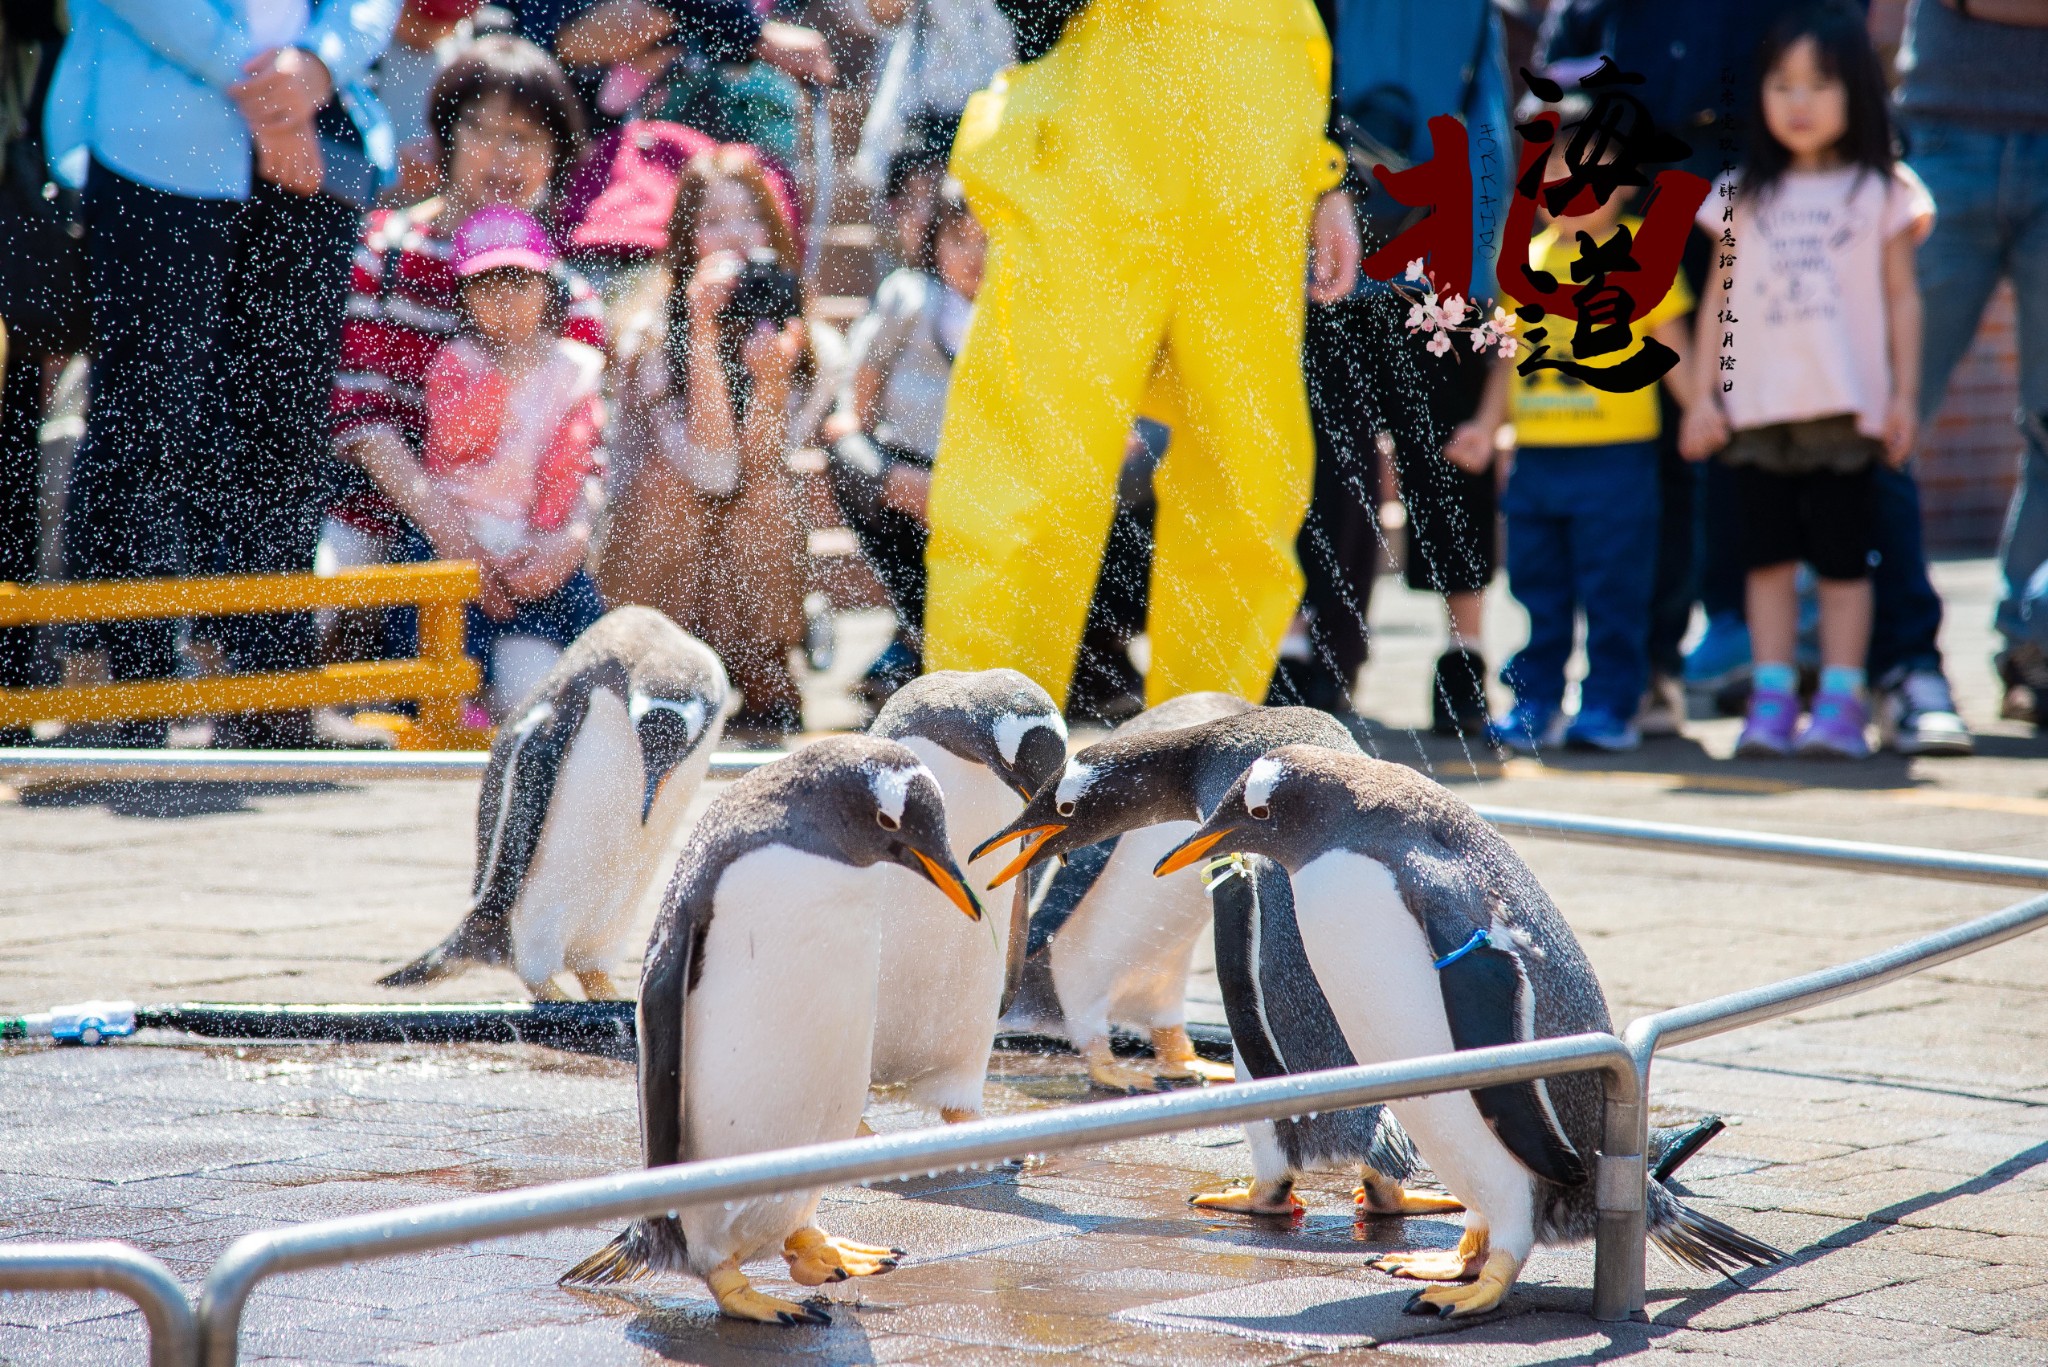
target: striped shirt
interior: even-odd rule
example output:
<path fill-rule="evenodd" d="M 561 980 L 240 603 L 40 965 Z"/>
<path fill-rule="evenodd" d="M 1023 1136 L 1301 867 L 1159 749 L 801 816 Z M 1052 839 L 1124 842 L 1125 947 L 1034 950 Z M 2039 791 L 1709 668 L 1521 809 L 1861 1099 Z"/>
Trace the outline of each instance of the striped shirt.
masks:
<path fill-rule="evenodd" d="M 459 330 L 456 283 L 450 261 L 452 226 L 441 223 L 436 200 L 405 209 L 372 211 L 354 254 L 339 360 L 330 406 L 331 433 L 337 445 L 355 432 L 381 427 L 397 432 L 416 453 L 423 448 L 427 432 L 426 377 L 435 355 Z M 580 275 L 559 264 L 555 273 L 567 299 L 561 336 L 603 351 L 607 342 L 600 298 Z M 396 512 L 380 496 L 359 494 L 347 497 L 334 512 L 346 521 L 380 529 L 396 526 Z"/>

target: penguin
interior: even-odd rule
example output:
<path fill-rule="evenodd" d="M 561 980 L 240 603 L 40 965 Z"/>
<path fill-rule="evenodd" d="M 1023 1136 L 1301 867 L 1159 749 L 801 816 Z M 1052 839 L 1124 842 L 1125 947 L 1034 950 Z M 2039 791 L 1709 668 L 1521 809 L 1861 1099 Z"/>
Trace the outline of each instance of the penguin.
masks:
<path fill-rule="evenodd" d="M 1612 1028 L 1602 990 L 1576 938 L 1535 877 L 1501 836 L 1441 785 L 1405 767 L 1314 746 L 1288 745 L 1261 756 L 1242 773 L 1199 827 L 1156 866 L 1162 878 L 1223 854 L 1257 854 L 1281 864 L 1290 875 L 1297 923 L 1309 965 L 1355 1059 L 1366 1064 Z M 1409 1313 L 1466 1317 L 1492 1309 L 1506 1296 L 1535 1243 L 1581 1240 L 1595 1232 L 1596 1207 L 1590 1160 L 1600 1139 L 1604 1105 L 1600 1082 L 1589 1073 L 1388 1102 L 1421 1157 L 1469 1213 L 1456 1249 L 1382 1255 L 1373 1265 L 1393 1275 L 1437 1283 L 1410 1298 Z M 1782 1261 L 1781 1252 L 1685 1205 L 1658 1179 L 1647 1187 L 1647 1218 L 1652 1241 L 1681 1263 L 1721 1274 Z"/>
<path fill-rule="evenodd" d="M 1268 751 L 1294 742 L 1347 754 L 1362 753 L 1350 731 L 1328 713 L 1304 707 L 1247 707 L 1192 726 L 1120 733 L 1078 752 L 1067 765 L 1091 776 L 1086 785 L 1044 786 L 1013 821 L 972 852 L 975 858 L 1029 833 L 1034 840 L 1025 870 L 1136 830 L 1170 824 L 1184 833 L 1219 803 L 1238 774 Z M 1285 871 L 1268 859 L 1245 855 L 1209 881 L 1218 975 L 1239 1071 L 1259 1078 L 1352 1065 L 1355 1061 L 1307 963 L 1295 922 L 1291 887 Z M 1401 1185 L 1417 1168 L 1412 1147 L 1382 1107 L 1371 1106 L 1289 1121 L 1247 1124 L 1255 1174 L 1250 1186 L 1191 1198 L 1199 1209 L 1247 1215 L 1292 1216 L 1303 1208 L 1293 1191 L 1299 1170 L 1324 1163 L 1355 1163 L 1362 1171 L 1354 1199 L 1360 1215 L 1393 1216 L 1460 1210 L 1456 1200 Z"/>
<path fill-rule="evenodd" d="M 605 615 L 574 641 L 495 739 L 480 789 L 471 911 L 446 940 L 415 961 L 378 979 L 380 987 L 413 986 L 450 976 L 472 963 L 507 964 L 539 1000 L 565 999 L 555 975 L 571 972 L 590 1000 L 622 997 L 611 976 L 642 894 L 706 774 L 728 707 L 729 685 L 717 655 L 656 609 L 627 605 Z"/>
<path fill-rule="evenodd" d="M 1066 865 L 1047 879 L 1031 919 L 1026 954 L 1048 968 L 1058 1021 L 1098 1087 L 1128 1092 L 1157 1090 L 1160 1078 L 1229 1081 L 1235 1071 L 1197 1056 L 1185 1027 L 1186 985 L 1192 954 L 1212 915 L 1209 899 L 1196 873 L 1162 884 L 1148 876 L 1153 865 L 1194 827 L 1191 816 L 1071 850 Z M 1252 705 L 1232 695 L 1211 692 L 1182 695 L 1140 713 L 1112 732 L 1114 738 L 1136 737 L 1249 712 Z M 1117 1062 L 1110 1045 L 1112 1020 L 1149 1031 L 1154 1057 L 1149 1070 Z M 1092 769 L 1070 758 L 1051 787 L 1038 793 L 1056 805 L 1077 801 L 1100 778 Z M 1013 821 L 1006 839 L 1025 838 L 1025 849 L 993 880 L 1000 884 L 1023 870 L 1055 832 L 1049 824 L 1020 830 Z M 1022 1003 L 1009 1019 L 1022 1027 L 1042 1024 Z M 978 859 L 1003 842 L 986 841 L 972 853 Z"/>
<path fill-rule="evenodd" d="M 1021 963 L 1026 914 L 1021 881 L 1016 899 L 984 898 L 985 924 L 932 923 L 919 898 L 886 906 L 872 1080 L 877 1085 L 903 1085 L 910 1099 L 937 1110 L 947 1124 L 980 1117 L 986 1072 L 997 1021 Z M 972 862 L 966 852 L 975 834 L 992 830 L 1017 813 L 1026 798 L 1059 771 L 1066 758 L 1067 732 L 1058 708 L 1047 692 L 1018 671 L 1003 669 L 978 672 L 941 671 L 923 675 L 896 692 L 872 722 L 868 734 L 896 741 L 912 751 L 934 775 L 944 797 L 953 853 L 976 893 L 985 892 L 995 861 Z"/>
<path fill-rule="evenodd" d="M 654 929 L 643 971 L 638 1009 L 640 1127 L 645 1165 L 656 1167 L 855 1137 L 868 1091 L 885 907 L 912 902 L 929 915 L 907 933 L 928 935 L 956 911 L 978 921 L 982 912 L 950 852 L 943 797 L 932 773 L 904 746 L 864 735 L 818 740 L 739 779 L 712 803 L 688 836 Z M 797 1284 L 810 1286 L 893 1270 L 904 1252 L 833 1239 L 815 1225 L 818 1191 L 700 1206 L 637 1222 L 563 1275 L 563 1284 L 606 1285 L 669 1270 L 703 1277 L 725 1316 L 771 1323 L 830 1323 L 825 1309 L 756 1292 L 740 1268 L 758 1255 L 779 1250 Z M 935 887 L 950 907 L 923 894 Z"/>

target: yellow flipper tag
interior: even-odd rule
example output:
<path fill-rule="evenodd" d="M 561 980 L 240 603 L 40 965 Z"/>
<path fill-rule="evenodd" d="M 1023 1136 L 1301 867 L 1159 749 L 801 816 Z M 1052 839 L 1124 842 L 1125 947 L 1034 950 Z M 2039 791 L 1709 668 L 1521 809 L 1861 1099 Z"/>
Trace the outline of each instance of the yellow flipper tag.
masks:
<path fill-rule="evenodd" d="M 1249 878 L 1250 872 L 1244 856 L 1240 853 L 1233 853 L 1210 861 L 1204 865 L 1202 877 L 1205 891 L 1212 891 L 1232 877 L 1241 876 Z"/>

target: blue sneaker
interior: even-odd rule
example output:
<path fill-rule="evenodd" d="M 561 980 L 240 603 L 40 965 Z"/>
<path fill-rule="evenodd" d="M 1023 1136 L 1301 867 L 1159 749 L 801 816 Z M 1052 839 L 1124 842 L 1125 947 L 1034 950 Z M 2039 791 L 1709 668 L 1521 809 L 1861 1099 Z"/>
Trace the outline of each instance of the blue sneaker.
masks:
<path fill-rule="evenodd" d="M 1561 710 L 1518 701 L 1507 714 L 1487 725 L 1485 733 L 1487 740 L 1498 749 L 1524 755 L 1538 755 L 1544 748 L 1555 748 L 1564 742 L 1565 720 Z"/>
<path fill-rule="evenodd" d="M 1564 742 L 1569 749 L 1618 753 L 1636 750 L 1641 745 L 1641 735 L 1631 720 L 1608 710 L 1596 707 L 1582 709 L 1565 729 Z"/>
<path fill-rule="evenodd" d="M 1686 657 L 1684 664 L 1684 681 L 1688 687 L 1710 692 L 1716 691 L 1737 680 L 1752 664 L 1751 643 L 1746 623 L 1740 615 L 1727 614 L 1709 619 L 1703 636 Z"/>

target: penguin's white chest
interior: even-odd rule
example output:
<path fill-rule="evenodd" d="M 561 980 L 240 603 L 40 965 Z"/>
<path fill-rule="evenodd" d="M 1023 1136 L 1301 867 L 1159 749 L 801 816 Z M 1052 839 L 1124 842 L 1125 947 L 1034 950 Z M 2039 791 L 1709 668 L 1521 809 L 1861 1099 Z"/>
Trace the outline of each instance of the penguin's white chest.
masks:
<path fill-rule="evenodd" d="M 913 1092 L 933 1105 L 978 1109 L 1004 981 L 1012 898 L 1009 888 L 990 891 L 988 881 L 1007 861 L 1002 850 L 969 864 L 966 857 L 975 844 L 1013 819 L 1023 800 L 983 765 L 966 761 L 924 738 L 913 736 L 902 740 L 933 772 L 945 800 L 947 829 L 952 849 L 985 912 L 979 923 L 967 919 L 930 884 L 919 883 L 917 895 L 891 901 L 882 911 L 882 945 L 873 1070 L 875 1083 L 913 1083 Z"/>
<path fill-rule="evenodd" d="M 1124 833 L 1102 872 L 1050 945 L 1050 964 L 1061 1007 L 1076 1042 L 1105 1034 L 1110 1019 L 1149 1029 L 1182 1023 L 1189 964 L 1196 944 L 1211 919 L 1211 905 L 1197 869 L 1182 870 L 1160 879 L 1152 874 L 1153 867 L 1197 828 L 1193 822 L 1176 820 Z"/>
<path fill-rule="evenodd" d="M 684 1008 L 684 1157 L 715 1158 L 854 1136 L 866 1099 L 875 1014 L 881 906 L 913 897 L 921 882 L 898 866 L 878 865 L 862 869 L 776 845 L 745 854 L 726 869 L 713 894 L 713 911 Z M 707 1267 L 734 1252 L 749 1257 L 807 1223 L 817 1194 L 798 1192 L 779 1201 L 767 1198 L 682 1212 L 693 1265 L 708 1258 Z"/>
<path fill-rule="evenodd" d="M 1297 920 L 1306 955 L 1350 1049 L 1360 1065 L 1452 1052 L 1454 1046 L 1432 952 L 1420 922 L 1405 904 L 1391 870 L 1373 859 L 1344 850 L 1331 850 L 1292 874 Z M 1529 1173 L 1499 1141 L 1466 1091 L 1388 1103 L 1424 1159 L 1449 1190 L 1491 1225 L 1496 1241 L 1525 1253 L 1533 1237 L 1533 1184 Z"/>

